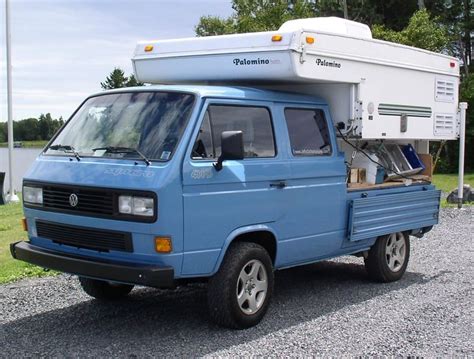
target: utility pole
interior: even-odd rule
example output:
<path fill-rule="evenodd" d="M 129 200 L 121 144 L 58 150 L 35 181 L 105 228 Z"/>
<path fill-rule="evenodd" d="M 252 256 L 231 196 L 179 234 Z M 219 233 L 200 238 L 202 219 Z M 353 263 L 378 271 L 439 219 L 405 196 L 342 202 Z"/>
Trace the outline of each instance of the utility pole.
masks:
<path fill-rule="evenodd" d="M 10 21 L 10 15 L 9 0 L 5 0 L 5 13 L 6 35 L 6 60 L 7 82 L 7 107 L 8 129 L 8 153 L 9 165 L 8 169 L 9 181 L 9 193 L 5 200 L 8 202 L 18 202 L 19 200 L 18 196 L 14 193 L 13 180 L 13 144 L 14 140 L 13 135 L 12 102 L 12 82 L 11 49 L 11 44 Z"/>

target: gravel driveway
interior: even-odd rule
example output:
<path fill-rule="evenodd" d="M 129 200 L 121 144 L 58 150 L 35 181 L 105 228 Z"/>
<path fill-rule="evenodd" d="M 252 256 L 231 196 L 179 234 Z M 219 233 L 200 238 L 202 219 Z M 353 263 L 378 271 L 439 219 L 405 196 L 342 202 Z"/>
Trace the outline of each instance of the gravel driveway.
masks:
<path fill-rule="evenodd" d="M 440 224 L 422 240 L 412 239 L 412 254 L 407 272 L 401 281 L 389 284 L 377 284 L 368 281 L 361 259 L 349 257 L 280 272 L 276 276 L 275 295 L 267 316 L 259 326 L 243 331 L 233 331 L 217 327 L 208 321 L 204 285 L 197 285 L 166 291 L 139 288 L 134 290 L 129 299 L 113 304 L 102 304 L 89 298 L 80 290 L 76 278 L 64 275 L 50 278 L 26 280 L 13 284 L 0 286 L 0 356 L 12 358 L 22 356 L 99 357 L 108 356 L 131 357 L 158 356 L 263 356 L 354 355 L 452 356 L 474 356 L 474 300 L 473 295 L 474 269 L 473 264 L 474 208 L 461 209 L 443 209 Z"/>

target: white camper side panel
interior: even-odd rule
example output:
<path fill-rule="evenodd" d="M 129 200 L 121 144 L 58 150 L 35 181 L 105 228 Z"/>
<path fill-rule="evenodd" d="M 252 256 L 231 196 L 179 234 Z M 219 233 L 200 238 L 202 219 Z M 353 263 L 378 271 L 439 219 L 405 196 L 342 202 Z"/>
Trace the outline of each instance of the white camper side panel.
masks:
<path fill-rule="evenodd" d="M 348 127 L 352 119 L 357 127 L 356 134 L 366 139 L 410 139 L 431 140 L 453 139 L 457 138 L 457 125 L 456 118 L 458 99 L 459 73 L 459 63 L 455 59 L 421 50 L 375 40 L 359 39 L 328 34 L 316 34 L 302 33 L 302 39 L 309 35 L 315 36 L 316 42 L 312 45 L 306 45 L 301 53 L 293 52 L 293 59 L 298 79 L 317 79 L 324 82 L 311 87 L 291 86 L 292 90 L 307 93 L 313 93 L 327 100 L 330 106 L 334 122 L 344 122 Z M 358 103 L 351 101 L 350 85 L 355 83 Z"/>
<path fill-rule="evenodd" d="M 234 81 L 271 80 L 278 79 L 291 81 L 295 79 L 296 75 L 291 60 L 289 48 L 293 37 L 293 33 L 284 33 L 281 41 L 273 42 L 272 36 L 280 33 L 274 32 L 265 32 L 261 33 L 255 33 L 169 40 L 138 42 L 132 62 L 137 79 L 142 82 L 151 83 L 166 83 Z"/>
<path fill-rule="evenodd" d="M 271 53 L 267 52 L 256 52 L 241 54 L 221 54 L 203 55 L 188 57 L 165 57 L 158 59 L 145 59 L 141 60 L 138 66 L 135 62 L 135 73 L 139 81 L 144 81 L 150 83 L 162 83 L 209 82 L 228 81 L 229 78 L 233 78 L 233 81 L 245 81 L 260 80 L 263 78 L 279 78 L 290 81 L 295 77 L 294 70 L 291 65 L 290 54 L 288 51 L 272 51 Z"/>

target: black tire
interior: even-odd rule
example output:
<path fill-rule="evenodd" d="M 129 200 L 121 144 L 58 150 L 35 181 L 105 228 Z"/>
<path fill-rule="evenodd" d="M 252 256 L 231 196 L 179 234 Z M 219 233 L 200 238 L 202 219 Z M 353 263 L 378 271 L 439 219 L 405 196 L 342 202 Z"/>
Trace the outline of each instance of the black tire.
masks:
<path fill-rule="evenodd" d="M 365 266 L 370 278 L 379 282 L 391 282 L 399 280 L 404 274 L 408 264 L 410 253 L 410 242 L 409 237 L 406 233 L 398 232 L 395 233 L 379 237 L 376 242 L 369 251 L 368 256 L 365 260 Z M 396 241 L 397 245 L 390 252 L 391 241 Z M 400 254 L 402 250 L 402 242 L 404 246 L 403 255 Z"/>
<path fill-rule="evenodd" d="M 114 283 L 82 277 L 79 277 L 79 281 L 84 291 L 89 295 L 97 299 L 105 301 L 116 300 L 124 297 L 130 293 L 134 286 L 133 285 L 129 285 Z"/>
<path fill-rule="evenodd" d="M 219 325 L 230 328 L 237 329 L 244 329 L 257 325 L 263 318 L 268 308 L 272 296 L 274 281 L 273 265 L 270 257 L 267 251 L 261 246 L 255 243 L 241 242 L 236 242 L 230 246 L 218 271 L 214 276 L 210 278 L 208 285 L 208 306 L 211 318 Z M 259 274 L 255 274 L 255 282 L 249 279 L 250 283 L 244 287 L 241 277 L 242 272 L 248 268 L 251 270 L 254 264 Z M 255 301 L 256 305 L 255 312 L 252 313 L 250 302 L 248 304 L 242 303 L 242 309 L 238 302 L 238 291 L 249 297 L 260 298 Z M 252 288 L 252 283 L 266 283 L 267 290 L 258 291 L 259 287 L 254 284 Z M 244 313 L 245 309 L 250 313 Z M 247 305 L 247 309 L 243 308 Z"/>

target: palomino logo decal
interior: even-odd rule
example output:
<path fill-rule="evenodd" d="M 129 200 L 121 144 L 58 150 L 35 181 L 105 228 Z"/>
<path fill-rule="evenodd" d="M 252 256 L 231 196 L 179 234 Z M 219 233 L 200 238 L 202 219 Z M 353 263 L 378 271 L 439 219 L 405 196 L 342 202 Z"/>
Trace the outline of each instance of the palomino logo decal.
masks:
<path fill-rule="evenodd" d="M 234 65 L 238 66 L 243 65 L 268 65 L 272 62 L 268 59 L 260 58 L 255 59 L 235 58 L 233 61 Z"/>
<path fill-rule="evenodd" d="M 317 58 L 316 61 L 316 65 L 319 66 L 329 67 L 336 68 L 341 68 L 341 63 L 339 63 L 335 61 L 329 61 L 319 58 Z"/>

